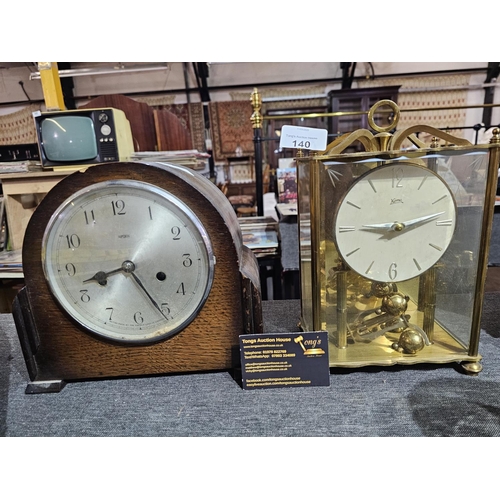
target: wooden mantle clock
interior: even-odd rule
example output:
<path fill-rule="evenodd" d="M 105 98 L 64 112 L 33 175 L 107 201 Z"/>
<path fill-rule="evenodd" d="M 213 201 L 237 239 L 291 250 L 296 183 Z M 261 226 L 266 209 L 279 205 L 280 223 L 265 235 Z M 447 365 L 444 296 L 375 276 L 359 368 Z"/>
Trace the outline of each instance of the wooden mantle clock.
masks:
<path fill-rule="evenodd" d="M 66 381 L 233 368 L 239 363 L 238 340 L 240 334 L 262 332 L 262 318 L 258 265 L 253 254 L 244 246 L 235 213 L 226 198 L 214 184 L 190 169 L 165 163 L 119 163 L 94 166 L 66 177 L 47 194 L 31 218 L 26 231 L 23 249 L 23 265 L 25 285 L 14 301 L 13 314 L 31 382 L 26 392 L 59 391 Z"/>

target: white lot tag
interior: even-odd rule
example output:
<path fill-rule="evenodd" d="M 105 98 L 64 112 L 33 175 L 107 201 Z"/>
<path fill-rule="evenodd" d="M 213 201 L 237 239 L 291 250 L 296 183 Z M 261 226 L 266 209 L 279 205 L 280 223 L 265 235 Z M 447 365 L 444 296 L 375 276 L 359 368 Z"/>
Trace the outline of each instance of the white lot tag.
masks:
<path fill-rule="evenodd" d="M 314 128 L 294 126 L 284 125 L 281 130 L 280 143 L 280 149 L 284 148 L 303 149 L 318 151 L 322 151 L 326 149 L 327 143 L 327 130 Z"/>

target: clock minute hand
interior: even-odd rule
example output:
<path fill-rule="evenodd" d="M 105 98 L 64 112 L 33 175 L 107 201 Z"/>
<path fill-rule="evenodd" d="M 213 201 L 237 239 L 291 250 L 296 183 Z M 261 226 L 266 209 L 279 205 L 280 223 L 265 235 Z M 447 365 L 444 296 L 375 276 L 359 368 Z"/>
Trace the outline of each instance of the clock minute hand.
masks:
<path fill-rule="evenodd" d="M 405 228 L 409 228 L 417 224 L 430 221 L 436 218 L 445 213 L 444 211 L 438 213 L 432 214 L 425 216 L 419 217 L 405 222 L 401 224 L 403 224 Z"/>
<path fill-rule="evenodd" d="M 129 271 L 129 272 L 135 281 L 138 285 L 143 291 L 154 306 L 167 320 L 169 319 L 164 313 L 161 308 L 144 286 L 143 284 L 137 275 L 132 271 L 134 271 L 133 269 Z"/>
<path fill-rule="evenodd" d="M 366 224 L 361 227 L 368 229 L 379 230 L 388 230 L 400 232 L 401 231 L 412 227 L 418 224 L 432 220 L 438 217 L 445 212 L 440 212 L 438 213 L 432 214 L 420 217 L 404 222 L 399 222 L 397 221 L 385 223 Z"/>

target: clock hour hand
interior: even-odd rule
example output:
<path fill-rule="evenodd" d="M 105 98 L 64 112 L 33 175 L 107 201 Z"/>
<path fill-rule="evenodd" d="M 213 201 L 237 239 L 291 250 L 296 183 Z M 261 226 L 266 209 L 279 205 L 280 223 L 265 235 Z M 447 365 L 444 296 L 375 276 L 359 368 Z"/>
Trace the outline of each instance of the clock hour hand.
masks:
<path fill-rule="evenodd" d="M 102 271 L 98 271 L 95 275 L 88 279 L 82 282 L 85 283 L 92 281 L 97 281 L 100 285 L 105 286 L 107 283 L 107 277 L 111 275 L 115 274 L 119 272 L 132 273 L 135 269 L 135 264 L 131 261 L 125 260 L 120 267 L 111 271 L 107 272 Z"/>
<path fill-rule="evenodd" d="M 123 266 L 119 268 L 108 272 L 100 271 L 98 271 L 95 275 L 90 278 L 83 281 L 83 283 L 86 283 L 92 281 L 97 281 L 100 285 L 105 286 L 107 283 L 107 277 L 113 274 L 115 274 L 123 270 Z"/>
<path fill-rule="evenodd" d="M 363 225 L 362 227 L 367 229 L 382 230 L 391 230 L 396 223 L 394 222 L 390 222 L 388 223 L 368 224 Z"/>

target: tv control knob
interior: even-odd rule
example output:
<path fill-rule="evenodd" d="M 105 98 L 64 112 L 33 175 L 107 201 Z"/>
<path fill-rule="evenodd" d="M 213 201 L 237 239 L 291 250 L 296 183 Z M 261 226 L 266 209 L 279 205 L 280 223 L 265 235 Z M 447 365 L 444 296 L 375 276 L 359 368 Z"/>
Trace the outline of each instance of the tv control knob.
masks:
<path fill-rule="evenodd" d="M 105 113 L 100 113 L 98 117 L 99 121 L 102 123 L 106 123 L 108 120 L 108 115 Z"/>
<path fill-rule="evenodd" d="M 102 125 L 101 130 L 102 135 L 108 136 L 111 132 L 111 128 L 110 126 L 105 124 L 106 125 Z"/>

